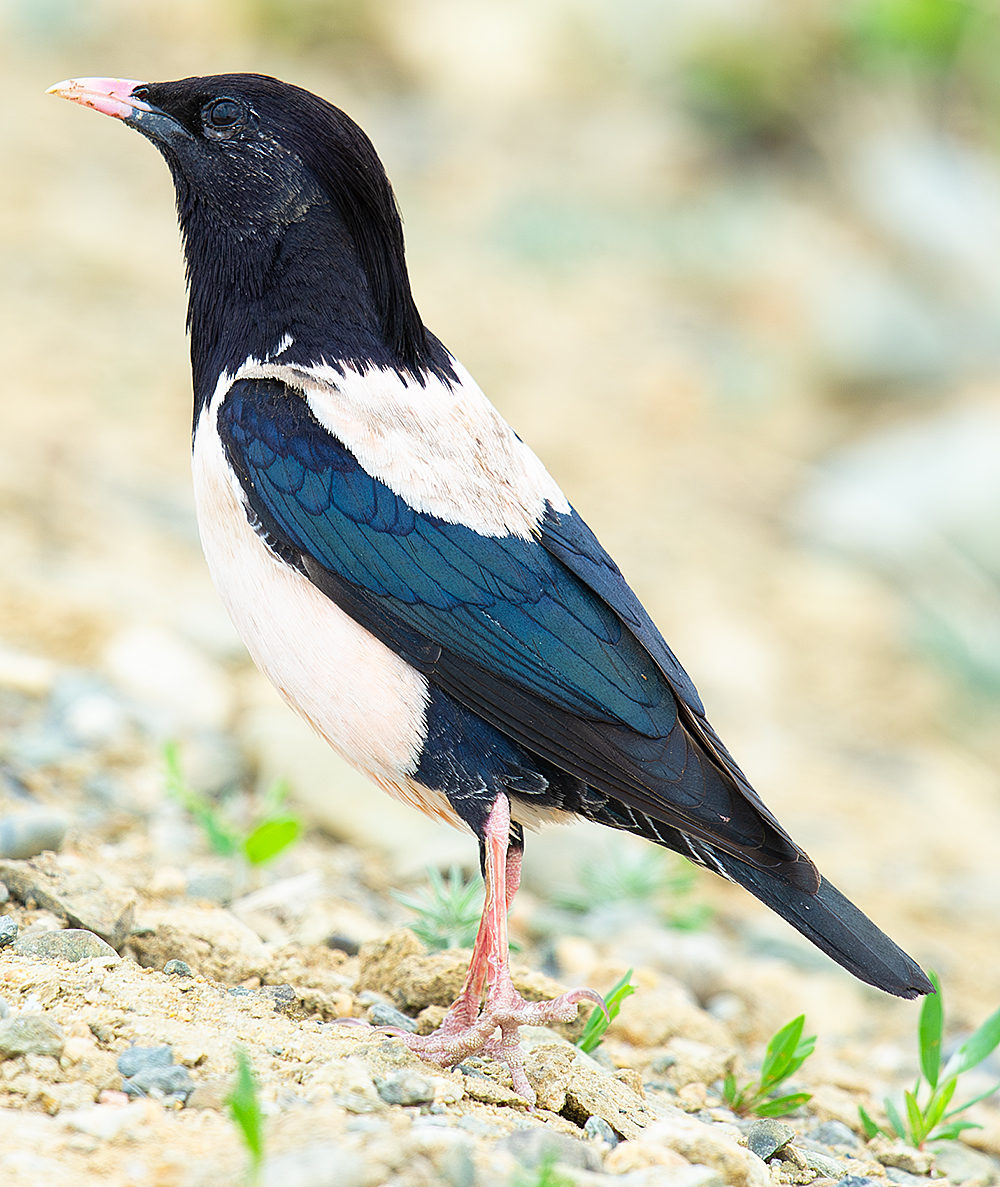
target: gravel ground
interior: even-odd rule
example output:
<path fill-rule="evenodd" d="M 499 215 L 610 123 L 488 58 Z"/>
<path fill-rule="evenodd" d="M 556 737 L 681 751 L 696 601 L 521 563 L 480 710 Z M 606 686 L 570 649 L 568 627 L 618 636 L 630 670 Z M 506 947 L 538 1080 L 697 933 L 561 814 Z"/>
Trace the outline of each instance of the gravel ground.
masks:
<path fill-rule="evenodd" d="M 427 1029 L 457 988 L 463 955 L 423 953 L 390 889 L 420 887 L 426 866 L 474 865 L 471 841 L 382 798 L 332 757 L 255 674 L 212 592 L 197 543 L 187 467 L 190 393 L 183 338 L 183 281 L 167 175 L 155 153 L 117 126 L 43 96 L 44 86 L 75 73 L 164 77 L 262 68 L 338 100 L 373 133 L 402 201 L 419 307 L 545 461 L 617 559 L 695 678 L 720 731 L 782 821 L 832 879 L 945 982 L 950 1041 L 970 1032 L 1000 1001 L 997 702 L 925 662 L 910 645 L 910 608 L 900 590 L 865 567 L 805 547 L 792 529 L 816 460 L 884 425 L 999 404 L 992 371 L 898 399 L 831 394 L 827 362 L 814 358 L 816 293 L 848 267 L 877 268 L 901 252 L 847 198 L 849 122 L 828 137 L 829 178 L 727 178 L 680 127 L 628 92 L 606 102 L 532 72 L 542 24 L 519 8 L 501 38 L 441 2 L 403 7 L 381 34 L 397 88 L 242 35 L 220 6 L 179 0 L 169 9 L 53 4 L 0 7 L 0 60 L 7 83 L 0 137 L 0 325 L 4 350 L 0 481 L 0 1183 L 180 1187 L 243 1182 L 247 1155 L 224 1105 L 241 1045 L 260 1079 L 269 1186 L 526 1184 L 550 1140 L 569 1182 L 677 1185 L 924 1181 L 936 1168 L 955 1183 L 996 1181 L 1000 1112 L 988 1101 L 972 1112 L 983 1127 L 936 1158 L 860 1142 L 856 1114 L 916 1078 L 916 1004 L 892 1002 L 852 981 L 741 892 L 700 874 L 688 900 L 713 912 L 698 931 L 667 928 L 661 908 L 594 911 L 570 924 L 551 905 L 585 864 L 638 859 L 593 828 L 555 829 L 528 840 L 524 885 L 511 919 L 527 986 L 611 985 L 631 966 L 638 986 L 592 1061 L 554 1032 L 524 1036 L 540 1107 L 528 1112 L 489 1062 L 447 1071 L 419 1064 L 391 1035 L 336 1020 L 383 1020 L 396 1008 Z M 307 835 L 263 871 L 217 856 L 165 786 L 163 746 L 177 739 L 188 784 L 229 804 L 244 826 L 275 779 L 287 779 Z M 720 1107 L 718 1077 L 755 1066 L 772 1031 L 804 1010 L 819 1044 L 797 1078 L 814 1099 L 784 1130 L 755 1130 Z M 565 254 L 531 254 L 551 193 L 567 202 Z M 671 248 L 643 238 L 643 217 L 670 211 Z"/>

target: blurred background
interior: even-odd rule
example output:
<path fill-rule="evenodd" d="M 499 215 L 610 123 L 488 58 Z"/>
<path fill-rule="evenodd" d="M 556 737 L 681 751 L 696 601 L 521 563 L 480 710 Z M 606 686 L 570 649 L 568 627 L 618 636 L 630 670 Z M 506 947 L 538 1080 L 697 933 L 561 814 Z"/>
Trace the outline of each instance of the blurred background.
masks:
<path fill-rule="evenodd" d="M 397 886 L 432 862 L 475 868 L 473 844 L 370 791 L 309 735 L 254 672 L 216 599 L 200 556 L 188 471 L 190 411 L 183 277 L 169 177 L 156 152 L 116 123 L 43 95 L 46 86 L 73 74 L 155 79 L 238 70 L 266 71 L 320 93 L 354 116 L 376 143 L 403 209 L 414 292 L 424 317 L 543 459 L 633 584 L 698 685 L 718 730 L 771 807 L 826 873 L 950 986 L 950 1008 L 978 1021 L 1000 998 L 1000 102 L 1000 6 L 990 0 L 178 0 L 166 6 L 105 0 L 0 0 L 3 113 L 0 119 L 0 725 L 0 806 L 72 804 L 78 839 L 128 851 L 136 818 L 174 865 L 184 866 L 182 820 L 163 800 L 162 741 L 180 739 L 189 782 L 207 796 L 287 777 L 296 810 L 334 837 L 366 847 Z M 745 896 L 705 874 L 693 891 L 745 947 L 810 960 L 790 931 Z M 606 838 L 561 828 L 529 842 L 525 902 L 538 908 L 584 859 L 599 861 Z"/>

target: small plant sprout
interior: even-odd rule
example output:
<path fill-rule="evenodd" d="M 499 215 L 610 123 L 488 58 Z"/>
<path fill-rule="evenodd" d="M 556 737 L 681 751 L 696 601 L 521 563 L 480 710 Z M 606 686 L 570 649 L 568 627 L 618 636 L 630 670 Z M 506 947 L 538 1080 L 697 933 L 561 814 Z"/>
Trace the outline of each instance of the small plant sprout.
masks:
<path fill-rule="evenodd" d="M 517 1168 L 512 1183 L 513 1187 L 573 1187 L 573 1181 L 561 1172 L 556 1165 L 556 1158 L 554 1154 L 548 1152 L 535 1167 L 530 1170 L 522 1168 Z"/>
<path fill-rule="evenodd" d="M 942 992 L 938 976 L 931 970 L 929 975 L 937 994 L 924 998 L 918 1028 L 918 1043 L 922 1075 L 918 1077 L 913 1090 L 904 1092 L 903 1111 L 888 1097 L 884 1103 L 889 1125 L 881 1128 L 862 1107 L 858 1109 L 866 1135 L 871 1138 L 881 1134 L 891 1138 L 902 1138 L 910 1145 L 921 1148 L 927 1141 L 956 1140 L 964 1130 L 982 1127 L 958 1115 L 1000 1089 L 1000 1083 L 954 1107 L 951 1107 L 960 1075 L 976 1067 L 989 1057 L 1000 1043 L 1000 1009 L 991 1014 L 954 1053 L 942 1069 L 941 1057 L 944 1028 L 944 1013 Z"/>
<path fill-rule="evenodd" d="M 393 896 L 403 905 L 414 911 L 417 917 L 410 928 L 430 948 L 434 950 L 470 947 L 474 941 L 481 914 L 484 891 L 481 881 L 475 876 L 466 880 L 458 866 L 451 866 L 446 880 L 433 866 L 426 869 L 430 888 L 424 888 L 412 896 L 393 891 Z"/>
<path fill-rule="evenodd" d="M 178 744 L 172 740 L 164 745 L 167 794 L 182 806 L 202 829 L 208 844 L 214 853 L 226 857 L 240 856 L 256 867 L 271 860 L 295 842 L 301 834 L 302 826 L 299 818 L 288 812 L 285 806 L 289 788 L 285 781 L 278 781 L 265 795 L 254 825 L 247 831 L 240 829 L 223 808 L 189 786 L 183 775 Z"/>
<path fill-rule="evenodd" d="M 590 1015 L 583 1031 L 576 1044 L 584 1053 L 590 1054 L 598 1048 L 608 1027 L 618 1015 L 623 1001 L 635 992 L 635 987 L 631 984 L 632 968 L 610 990 L 605 999 L 605 1009 L 595 1008 Z"/>
<path fill-rule="evenodd" d="M 800 1015 L 774 1034 L 769 1042 L 758 1079 L 749 1081 L 738 1089 L 733 1073 L 727 1074 L 723 1084 L 723 1097 L 730 1109 L 741 1115 L 754 1114 L 760 1117 L 780 1117 L 790 1113 L 811 1099 L 811 1093 L 800 1092 L 777 1096 L 773 1095 L 782 1083 L 794 1074 L 814 1051 L 816 1036 L 802 1037 L 806 1015 Z"/>
<path fill-rule="evenodd" d="M 249 1055 L 244 1048 L 238 1047 L 235 1052 L 236 1072 L 233 1087 L 226 1101 L 231 1117 L 241 1132 L 244 1144 L 248 1152 L 250 1164 L 247 1182 L 254 1185 L 259 1182 L 264 1150 L 263 1117 L 257 1097 L 258 1085 Z"/>

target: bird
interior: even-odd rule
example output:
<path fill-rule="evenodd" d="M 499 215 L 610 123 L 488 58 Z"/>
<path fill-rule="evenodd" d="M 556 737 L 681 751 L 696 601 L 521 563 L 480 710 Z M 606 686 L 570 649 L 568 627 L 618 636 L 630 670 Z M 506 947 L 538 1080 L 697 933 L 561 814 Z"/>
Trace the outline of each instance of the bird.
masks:
<path fill-rule="evenodd" d="M 118 119 L 152 141 L 172 173 L 186 262 L 194 405 L 192 462 L 199 528 L 210 574 L 252 658 L 285 699 L 336 751 L 389 794 L 475 835 L 487 893 L 464 987 L 434 1034 L 402 1036 L 419 1056 L 446 1067 L 481 1052 L 507 1063 L 517 1092 L 534 1102 L 518 1044 L 518 1026 L 571 1020 L 581 1002 L 602 1000 L 590 989 L 573 989 L 547 1002 L 526 1002 L 513 986 L 508 965 L 507 913 L 519 882 L 525 827 L 580 818 L 648 839 L 744 887 L 860 980 L 906 999 L 935 991 L 920 967 L 825 878 L 765 805 L 709 723 L 698 691 L 617 567 L 533 452 L 504 421 L 465 368 L 423 324 L 410 288 L 399 209 L 374 145 L 347 113 L 309 91 L 268 76 L 240 73 L 155 82 L 83 77 L 54 84 L 50 92 Z"/>

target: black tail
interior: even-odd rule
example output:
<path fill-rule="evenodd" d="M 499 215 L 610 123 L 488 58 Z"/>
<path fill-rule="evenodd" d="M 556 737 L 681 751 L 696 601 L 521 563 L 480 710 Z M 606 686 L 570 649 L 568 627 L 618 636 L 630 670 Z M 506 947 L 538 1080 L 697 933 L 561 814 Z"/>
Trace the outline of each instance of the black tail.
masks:
<path fill-rule="evenodd" d="M 731 879 L 749 891 L 793 926 L 815 945 L 858 978 L 884 991 L 907 999 L 934 992 L 932 984 L 917 964 L 830 883 L 823 878 L 815 895 L 804 892 L 766 871 L 754 868 L 714 848 L 714 855 Z"/>

